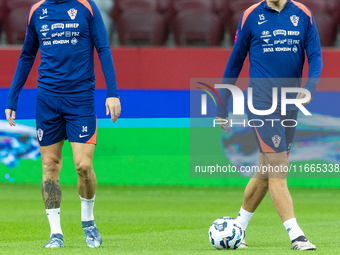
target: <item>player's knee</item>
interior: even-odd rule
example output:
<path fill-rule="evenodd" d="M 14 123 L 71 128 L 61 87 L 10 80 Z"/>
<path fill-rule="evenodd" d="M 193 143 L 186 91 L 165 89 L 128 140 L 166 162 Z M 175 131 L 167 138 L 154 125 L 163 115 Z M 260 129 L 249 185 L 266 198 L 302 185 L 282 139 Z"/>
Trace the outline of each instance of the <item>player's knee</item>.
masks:
<path fill-rule="evenodd" d="M 269 190 L 278 189 L 286 189 L 287 187 L 287 179 L 285 178 L 269 178 L 268 180 L 269 186 Z"/>
<path fill-rule="evenodd" d="M 261 190 L 263 192 L 269 191 L 268 190 L 269 187 L 268 178 L 258 178 L 257 181 L 257 190 Z"/>
<path fill-rule="evenodd" d="M 79 176 L 80 176 L 84 178 L 89 178 L 91 172 L 93 171 L 92 164 L 91 162 L 83 161 L 84 162 L 80 162 L 75 165 L 76 170 Z"/>
<path fill-rule="evenodd" d="M 58 157 L 50 157 L 46 159 L 43 159 L 42 166 L 43 164 L 43 174 L 46 175 L 58 175 L 60 171 L 60 167 L 61 161 Z"/>

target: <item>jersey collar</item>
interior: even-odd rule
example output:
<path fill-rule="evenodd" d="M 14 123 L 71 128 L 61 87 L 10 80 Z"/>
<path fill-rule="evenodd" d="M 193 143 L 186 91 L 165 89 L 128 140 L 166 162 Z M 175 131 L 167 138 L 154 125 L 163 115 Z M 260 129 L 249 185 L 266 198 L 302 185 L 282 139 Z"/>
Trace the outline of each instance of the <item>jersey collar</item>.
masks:
<path fill-rule="evenodd" d="M 267 5 L 266 0 L 263 0 L 262 4 L 263 4 L 264 9 L 271 11 L 277 12 L 277 11 L 268 6 Z M 287 0 L 287 2 L 283 9 L 282 8 L 281 12 L 283 11 L 290 6 L 291 2 L 292 4 L 291 0 Z"/>

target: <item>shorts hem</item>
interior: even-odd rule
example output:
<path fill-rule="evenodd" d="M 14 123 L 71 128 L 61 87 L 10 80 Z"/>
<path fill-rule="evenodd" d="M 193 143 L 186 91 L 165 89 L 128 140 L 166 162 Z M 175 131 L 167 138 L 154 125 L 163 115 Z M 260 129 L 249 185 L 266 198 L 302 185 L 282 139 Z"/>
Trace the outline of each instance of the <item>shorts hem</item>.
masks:
<path fill-rule="evenodd" d="M 53 145 L 58 143 L 64 140 L 67 140 L 67 138 L 64 138 L 60 140 L 55 142 L 54 141 L 50 142 L 47 142 L 43 144 L 37 139 L 39 146 L 43 147 Z"/>

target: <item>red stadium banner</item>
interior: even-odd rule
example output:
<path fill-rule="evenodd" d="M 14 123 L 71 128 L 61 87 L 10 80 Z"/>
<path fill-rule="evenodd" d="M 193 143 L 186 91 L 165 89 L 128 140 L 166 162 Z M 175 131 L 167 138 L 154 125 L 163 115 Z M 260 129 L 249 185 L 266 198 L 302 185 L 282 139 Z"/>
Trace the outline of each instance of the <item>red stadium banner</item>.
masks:
<path fill-rule="evenodd" d="M 186 90 L 190 90 L 190 78 L 205 78 L 209 77 L 214 78 L 222 77 L 227 61 L 231 52 L 231 48 L 129 48 L 122 47 L 118 48 L 112 48 L 112 53 L 116 70 L 118 89 L 145 89 Z M 21 50 L 19 47 L 4 47 L 0 49 L 0 88 L 8 88 L 10 86 Z M 324 66 L 321 78 L 339 78 L 339 70 L 337 61 L 340 59 L 340 50 L 329 48 L 323 48 L 323 58 Z M 37 88 L 38 68 L 40 61 L 39 53 L 30 75 L 26 83 L 25 88 Z M 106 88 L 104 77 L 102 73 L 98 56 L 95 53 L 95 68 L 97 83 L 96 88 Z M 317 91 L 339 91 L 340 89 L 336 84 L 326 84 L 322 87 L 317 87 Z M 249 62 L 246 60 L 240 76 L 244 78 L 248 76 Z M 304 70 L 304 77 L 308 76 L 308 66 Z M 308 62 L 306 58 L 306 66 Z"/>

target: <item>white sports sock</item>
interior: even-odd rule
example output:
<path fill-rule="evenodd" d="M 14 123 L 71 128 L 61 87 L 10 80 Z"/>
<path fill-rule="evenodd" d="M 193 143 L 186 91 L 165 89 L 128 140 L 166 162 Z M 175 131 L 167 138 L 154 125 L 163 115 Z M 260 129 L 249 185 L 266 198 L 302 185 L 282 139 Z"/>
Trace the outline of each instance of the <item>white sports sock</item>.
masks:
<path fill-rule="evenodd" d="M 60 208 L 57 208 L 53 209 L 46 209 L 46 213 L 49 221 L 51 231 L 50 236 L 52 236 L 52 234 L 63 234 L 61 229 L 60 220 Z"/>
<path fill-rule="evenodd" d="M 291 218 L 283 223 L 283 224 L 287 231 L 289 235 L 291 241 L 292 241 L 298 237 L 300 236 L 304 236 L 304 234 L 303 232 L 297 223 L 296 218 Z"/>
<path fill-rule="evenodd" d="M 244 230 L 246 230 L 246 228 L 250 220 L 254 213 L 249 212 L 243 209 L 243 207 L 241 207 L 241 208 L 238 215 L 236 219 L 241 225 Z"/>
<path fill-rule="evenodd" d="M 81 201 L 81 221 L 90 221 L 94 220 L 93 210 L 94 206 L 95 196 L 91 199 L 87 199 L 80 197 Z"/>

